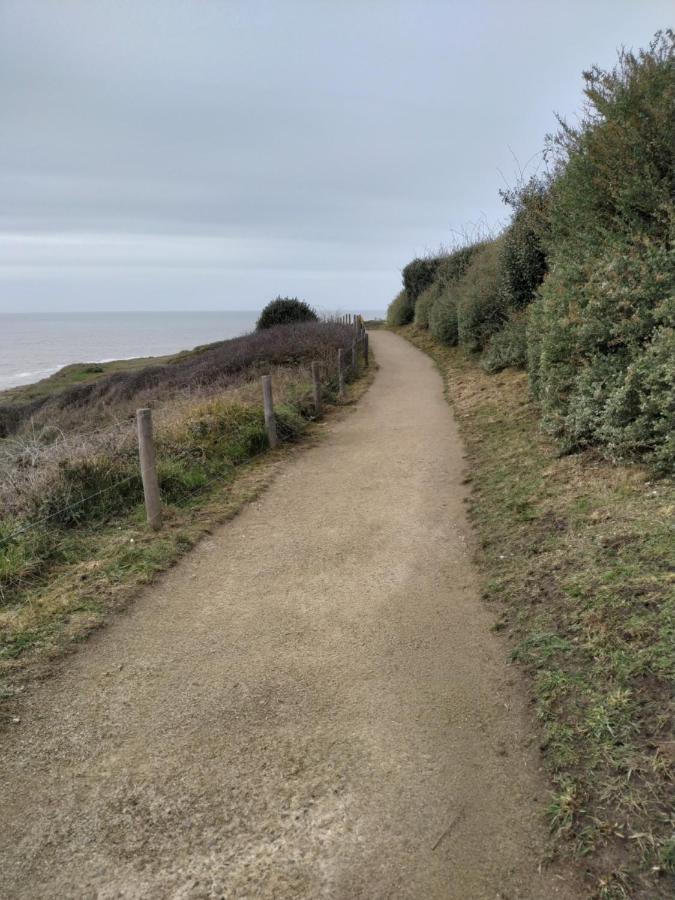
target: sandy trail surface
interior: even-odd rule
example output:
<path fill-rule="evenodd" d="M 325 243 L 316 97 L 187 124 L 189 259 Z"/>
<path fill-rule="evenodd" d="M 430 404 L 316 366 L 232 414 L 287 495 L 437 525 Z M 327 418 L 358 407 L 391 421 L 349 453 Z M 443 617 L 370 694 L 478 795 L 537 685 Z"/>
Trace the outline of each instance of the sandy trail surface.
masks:
<path fill-rule="evenodd" d="M 26 695 L 20 722 L 0 736 L 0 897 L 9 898 L 383 898 L 466 900 L 581 896 L 561 874 L 538 871 L 543 845 L 542 809 L 547 797 L 526 700 L 499 638 L 489 631 L 494 616 L 480 604 L 464 506 L 462 447 L 436 371 L 428 358 L 391 332 L 371 334 L 380 369 L 370 390 L 354 409 L 326 425 L 327 438 L 283 465 L 269 490 L 141 595 L 135 604 Z"/>

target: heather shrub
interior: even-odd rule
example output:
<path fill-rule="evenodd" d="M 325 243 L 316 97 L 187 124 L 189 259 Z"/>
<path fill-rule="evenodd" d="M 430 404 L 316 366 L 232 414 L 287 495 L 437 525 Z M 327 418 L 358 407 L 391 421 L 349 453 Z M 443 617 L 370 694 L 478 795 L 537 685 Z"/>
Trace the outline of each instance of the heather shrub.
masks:
<path fill-rule="evenodd" d="M 427 288 L 422 293 L 418 298 L 415 305 L 414 318 L 415 325 L 425 329 L 429 327 L 429 315 L 432 307 L 438 295 L 439 291 L 437 282 L 435 282 Z"/>
<path fill-rule="evenodd" d="M 316 313 L 307 303 L 296 298 L 285 298 L 277 297 L 264 308 L 258 320 L 256 327 L 258 331 L 278 325 L 284 325 L 301 322 L 318 321 L 318 317 Z"/>
<path fill-rule="evenodd" d="M 673 381 L 672 330 L 675 320 L 675 262 L 671 245 L 675 227 L 673 164 L 675 84 L 673 33 L 659 35 L 646 52 L 621 54 L 618 66 L 610 73 L 595 68 L 585 74 L 588 109 L 579 128 L 562 124 L 553 146 L 558 153 L 556 175 L 551 188 L 550 271 L 542 286 L 528 333 L 531 386 L 540 399 L 545 423 L 567 450 L 600 443 L 616 458 L 644 458 L 665 469 L 675 462 L 672 432 L 675 425 L 672 404 Z"/>
<path fill-rule="evenodd" d="M 494 373 L 508 367 L 519 368 L 525 368 L 527 361 L 527 310 L 513 310 L 501 330 L 492 335 L 487 344 L 481 359 L 481 365 L 488 373 Z"/>
<path fill-rule="evenodd" d="M 457 285 L 458 300 L 457 306 L 458 341 L 472 351 L 479 351 L 483 349 L 492 335 L 500 329 L 508 317 L 508 308 L 500 287 L 500 256 L 502 243 L 500 239 L 485 244 L 474 253 L 464 275 Z"/>
<path fill-rule="evenodd" d="M 399 327 L 408 324 L 413 321 L 414 313 L 414 304 L 410 299 L 404 288 L 394 299 L 389 305 L 387 313 L 387 325 L 394 327 Z"/>

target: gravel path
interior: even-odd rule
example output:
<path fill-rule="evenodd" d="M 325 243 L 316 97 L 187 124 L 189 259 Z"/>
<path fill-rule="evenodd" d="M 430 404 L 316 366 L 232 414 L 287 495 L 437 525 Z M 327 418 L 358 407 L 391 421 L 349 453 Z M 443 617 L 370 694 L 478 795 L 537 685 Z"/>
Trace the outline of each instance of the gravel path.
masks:
<path fill-rule="evenodd" d="M 7 898 L 323 898 L 483 900 L 581 896 L 558 874 L 537 872 L 542 849 L 541 809 L 547 800 L 526 700 L 502 643 L 490 630 L 493 615 L 480 604 L 464 507 L 462 448 L 437 374 L 428 358 L 391 332 L 370 335 L 381 369 L 359 406 L 327 425 L 328 438 L 283 466 L 269 491 L 201 545 L 63 665 L 56 676 L 29 691 L 19 723 L 2 737 L 0 792 L 0 896 Z"/>

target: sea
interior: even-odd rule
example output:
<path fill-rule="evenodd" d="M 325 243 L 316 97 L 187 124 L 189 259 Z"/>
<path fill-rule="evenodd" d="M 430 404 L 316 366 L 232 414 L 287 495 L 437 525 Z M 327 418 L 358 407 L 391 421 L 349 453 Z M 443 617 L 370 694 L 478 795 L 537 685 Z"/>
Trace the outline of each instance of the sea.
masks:
<path fill-rule="evenodd" d="M 0 390 L 32 383 L 47 377 L 66 365 L 78 362 L 92 363 L 169 354 L 200 345 L 243 335 L 254 329 L 259 311 L 154 311 L 150 312 L 102 312 L 16 313 L 0 314 Z M 382 317 L 383 312 L 363 311 L 368 318 Z"/>

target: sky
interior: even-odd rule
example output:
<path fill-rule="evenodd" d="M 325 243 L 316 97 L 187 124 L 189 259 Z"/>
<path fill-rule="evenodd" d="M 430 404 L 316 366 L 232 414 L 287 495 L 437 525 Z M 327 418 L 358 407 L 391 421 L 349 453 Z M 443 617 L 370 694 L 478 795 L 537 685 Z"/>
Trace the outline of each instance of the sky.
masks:
<path fill-rule="evenodd" d="M 0 311 L 259 309 L 276 295 L 299 296 L 323 310 L 382 310 L 400 287 L 400 270 L 409 260 L 481 228 L 498 229 L 509 217 L 497 192 L 538 167 L 546 134 L 556 128 L 555 112 L 574 120 L 583 105 L 581 72 L 594 63 L 612 67 L 618 46 L 645 47 L 656 30 L 672 24 L 672 4 L 658 0 L 438 0 L 242 0 L 0 0 Z"/>

